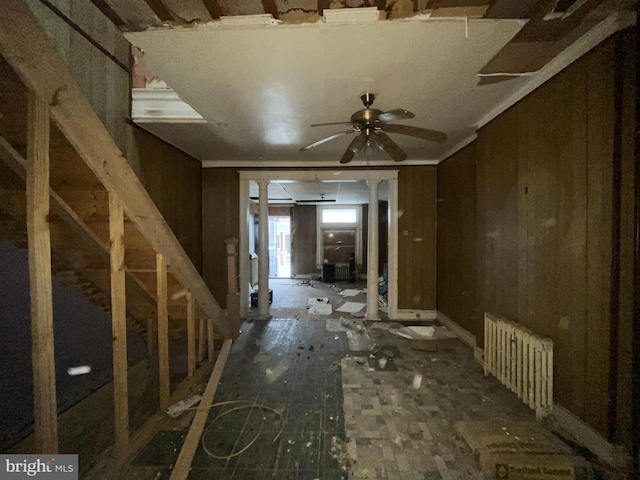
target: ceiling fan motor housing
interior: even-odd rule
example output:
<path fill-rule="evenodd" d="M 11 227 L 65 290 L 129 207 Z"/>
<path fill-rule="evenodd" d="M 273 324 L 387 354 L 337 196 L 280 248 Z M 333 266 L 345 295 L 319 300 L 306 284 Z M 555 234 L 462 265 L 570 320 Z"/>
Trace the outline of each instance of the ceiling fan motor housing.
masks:
<path fill-rule="evenodd" d="M 360 125 L 363 127 L 369 126 L 373 126 L 378 119 L 379 115 L 380 115 L 384 112 L 377 109 L 368 108 L 355 112 L 351 117 L 351 122 L 354 124 Z"/>

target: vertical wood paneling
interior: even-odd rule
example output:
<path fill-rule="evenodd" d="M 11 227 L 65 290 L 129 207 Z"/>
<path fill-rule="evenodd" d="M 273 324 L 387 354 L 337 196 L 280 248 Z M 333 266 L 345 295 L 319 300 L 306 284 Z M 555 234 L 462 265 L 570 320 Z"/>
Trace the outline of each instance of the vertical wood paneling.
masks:
<path fill-rule="evenodd" d="M 609 397 L 601 394 L 603 386 L 607 384 L 609 379 L 610 328 L 609 315 L 611 288 L 611 238 L 613 141 L 614 137 L 614 69 L 615 53 L 614 42 L 609 42 L 599 49 L 598 55 L 590 55 L 586 66 L 587 98 L 587 178 L 588 199 L 587 290 L 586 343 L 586 369 L 589 374 L 585 399 L 585 409 L 607 412 Z M 607 417 L 598 415 L 594 428 L 607 434 Z"/>
<path fill-rule="evenodd" d="M 134 136 L 139 158 L 140 178 L 149 194 L 195 266 L 202 274 L 202 169 L 199 161 L 152 135 L 139 128 L 134 128 Z"/>
<path fill-rule="evenodd" d="M 437 166 L 437 213 L 438 217 L 437 232 L 437 309 L 451 319 L 476 336 L 477 341 L 480 345 L 483 334 L 481 316 L 477 310 L 477 294 L 476 290 L 477 280 L 477 204 L 476 181 L 476 143 L 474 142 Z"/>
<path fill-rule="evenodd" d="M 204 235 L 203 254 L 203 263 L 204 279 L 222 308 L 226 308 L 227 278 L 226 246 L 224 240 L 231 236 L 239 238 L 239 175 L 237 169 L 225 168 L 203 170 L 203 231 Z M 239 299 L 242 302 L 249 299 Z"/>
<path fill-rule="evenodd" d="M 292 209 L 292 219 L 291 252 L 292 275 L 317 273 L 316 262 L 316 245 L 317 241 L 316 228 L 317 221 L 315 205 L 294 205 Z"/>
<path fill-rule="evenodd" d="M 437 177 L 436 167 L 399 167 L 399 211 L 401 215 L 398 222 L 399 234 L 399 262 L 398 309 L 434 310 L 436 306 L 436 202 Z"/>
<path fill-rule="evenodd" d="M 555 394 L 557 401 L 606 436 L 609 428 L 607 421 L 609 380 L 611 259 L 613 125 L 615 117 L 614 100 L 614 41 L 610 40 L 587 55 L 480 130 L 477 139 L 478 271 L 478 300 L 480 308 L 511 317 L 542 335 L 552 337 L 555 345 Z M 446 223 L 453 214 L 443 208 L 438 222 Z M 446 269 L 449 265 L 443 258 L 438 269 Z"/>
<path fill-rule="evenodd" d="M 622 165 L 621 208 L 621 233 L 620 320 L 619 324 L 617 362 L 618 382 L 615 397 L 617 401 L 617 429 L 614 442 L 621 442 L 628 446 L 633 443 L 633 403 L 632 399 L 633 349 L 638 347 L 634 344 L 633 325 L 633 279 L 634 245 L 630 239 L 634 238 L 634 210 L 635 188 L 639 188 L 634 183 L 634 157 L 635 141 L 633 125 L 636 121 L 636 110 L 632 101 L 624 101 L 622 113 L 622 141 L 621 145 Z M 633 56 L 637 55 L 634 35 L 628 34 L 620 38 L 622 55 L 618 60 L 622 63 L 623 98 L 635 98 L 637 92 L 635 63 Z"/>
<path fill-rule="evenodd" d="M 127 118 L 129 114 L 129 73 L 77 31 L 43 4 L 36 1 L 30 1 L 29 6 L 37 17 L 67 63 L 75 80 L 121 150 L 126 152 Z M 129 44 L 117 27 L 90 2 L 79 0 L 63 0 L 53 2 L 58 10 L 69 19 L 98 45 L 115 58 L 122 65 L 129 66 Z"/>

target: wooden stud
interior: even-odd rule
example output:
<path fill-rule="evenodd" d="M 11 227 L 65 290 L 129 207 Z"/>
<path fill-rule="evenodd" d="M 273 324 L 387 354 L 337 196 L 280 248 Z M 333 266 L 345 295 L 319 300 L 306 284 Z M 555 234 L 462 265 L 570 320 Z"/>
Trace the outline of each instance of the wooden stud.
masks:
<path fill-rule="evenodd" d="M 177 279 L 191 291 L 197 303 L 216 324 L 216 329 L 225 337 L 230 337 L 230 330 L 220 314 L 221 310 L 213 295 L 188 257 L 129 163 L 88 101 L 61 55 L 27 5 L 21 0 L 5 0 L 3 13 L 0 17 L 0 52 L 9 65 L 13 68 L 27 86 L 48 102 L 50 115 L 60 130 L 102 184 L 109 190 L 117 194 L 130 220 L 137 226 L 156 252 L 162 252 Z"/>
<path fill-rule="evenodd" d="M 195 324 L 193 300 L 192 294 L 189 291 L 186 295 L 187 305 L 187 332 L 188 366 L 188 377 L 190 378 L 195 374 L 196 360 L 195 329 Z"/>
<path fill-rule="evenodd" d="M 238 288 L 238 278 L 236 266 L 237 260 L 237 249 L 238 239 L 235 237 L 228 237 L 225 241 L 226 246 L 227 262 L 227 322 L 231 328 L 232 337 L 236 339 L 239 333 L 240 319 L 240 304 Z"/>
<path fill-rule="evenodd" d="M 159 373 L 159 391 L 160 407 L 165 410 L 170 404 L 169 354 L 168 323 L 167 290 L 167 267 L 165 259 L 162 254 L 157 254 L 156 258 L 157 260 L 157 308 L 158 320 L 157 324 L 158 330 L 158 351 Z"/>
<path fill-rule="evenodd" d="M 207 321 L 208 349 L 208 357 L 209 361 L 212 361 L 214 357 L 214 326 L 213 321 L 210 317 Z"/>
<path fill-rule="evenodd" d="M 127 336 L 126 323 L 126 298 L 124 260 L 124 213 L 122 204 L 114 194 L 109 194 L 109 201 L 110 263 L 111 271 L 111 304 L 113 351 L 114 402 L 115 414 L 115 452 L 117 458 L 121 458 L 126 454 L 129 438 L 128 389 Z"/>
<path fill-rule="evenodd" d="M 201 438 L 209 413 L 209 409 L 213 401 L 230 349 L 232 341 L 228 338 L 224 343 L 209 380 L 198 409 L 193 420 L 171 475 L 170 480 L 186 480 L 189 474 L 190 468 Z"/>
<path fill-rule="evenodd" d="M 198 346 L 197 362 L 202 363 L 204 359 L 205 335 L 206 323 L 205 319 L 200 318 L 198 321 L 199 325 Z"/>
<path fill-rule="evenodd" d="M 153 318 L 147 318 L 147 342 L 148 356 L 151 358 L 157 355 L 157 320 Z"/>
<path fill-rule="evenodd" d="M 28 93 L 27 160 L 26 191 L 31 313 L 35 430 L 36 447 L 35 453 L 58 453 L 58 434 L 55 365 L 52 294 L 50 229 L 47 220 L 50 209 L 49 180 L 49 116 L 47 104 L 40 100 L 33 91 Z"/>

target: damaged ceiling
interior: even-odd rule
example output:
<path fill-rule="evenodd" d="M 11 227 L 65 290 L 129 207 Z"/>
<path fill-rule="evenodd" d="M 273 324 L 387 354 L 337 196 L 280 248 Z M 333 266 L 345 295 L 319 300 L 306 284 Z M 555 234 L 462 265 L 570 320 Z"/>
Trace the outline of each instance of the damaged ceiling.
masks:
<path fill-rule="evenodd" d="M 347 135 L 302 153 L 300 148 L 321 138 L 344 131 L 349 125 L 310 127 L 313 123 L 346 122 L 362 105 L 359 96 L 366 91 L 378 94 L 373 107 L 385 111 L 401 107 L 417 116 L 396 123 L 444 131 L 449 138 L 441 144 L 398 134 L 390 135 L 409 156 L 405 163 L 435 163 L 470 141 L 489 113 L 502 109 L 529 85 L 540 84 L 551 61 L 614 14 L 633 10 L 638 1 L 574 0 L 187 0 L 94 0 L 125 32 L 131 43 L 143 50 L 145 75 L 159 77 L 197 112 L 197 119 L 167 120 L 161 110 L 155 110 L 157 118 L 146 118 L 141 126 L 212 166 L 312 166 L 337 165 L 352 138 Z M 357 13 L 356 7 L 376 7 L 379 13 L 377 21 L 330 21 L 326 9 Z M 371 150 L 356 155 L 353 165 L 394 164 L 383 151 Z M 609 34 L 626 24 L 622 21 L 611 26 Z"/>

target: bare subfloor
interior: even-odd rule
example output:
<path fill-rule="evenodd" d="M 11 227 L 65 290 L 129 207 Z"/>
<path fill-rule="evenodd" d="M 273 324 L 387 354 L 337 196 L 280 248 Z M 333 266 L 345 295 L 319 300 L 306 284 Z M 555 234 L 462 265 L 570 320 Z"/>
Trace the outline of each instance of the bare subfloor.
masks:
<path fill-rule="evenodd" d="M 471 451 L 455 432 L 454 423 L 463 420 L 480 420 L 504 423 L 515 420 L 534 421 L 534 414 L 493 378 L 485 378 L 470 349 L 456 339 L 439 339 L 436 352 L 411 350 L 410 341 L 392 333 L 401 325 L 394 323 L 369 323 L 353 318 L 345 325 L 340 323 L 339 314 L 332 319 L 308 315 L 304 304 L 297 311 L 297 318 L 275 318 L 269 321 L 247 320 L 242 327 L 242 334 L 232 348 L 214 402 L 252 401 L 263 409 L 244 403 L 231 403 L 215 407 L 209 415 L 209 424 L 193 463 L 189 479 L 422 479 L 467 479 L 482 478 Z M 137 478 L 168 478 L 186 433 L 186 426 L 182 421 L 177 429 L 160 431 L 135 458 L 133 472 Z M 306 300 L 310 287 L 292 287 L 286 302 Z M 334 296 L 338 292 L 325 285 L 315 286 L 337 305 L 346 300 Z M 384 357 L 388 363 L 381 369 L 377 359 Z M 420 384 L 414 383 L 417 374 L 423 375 Z M 223 415 L 219 414 L 236 407 L 244 407 Z"/>

